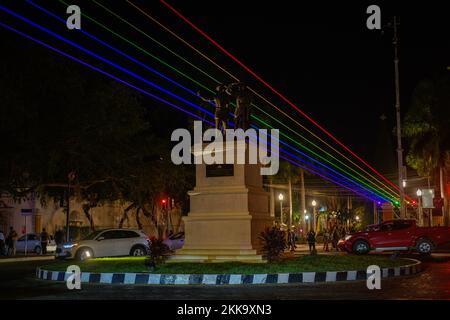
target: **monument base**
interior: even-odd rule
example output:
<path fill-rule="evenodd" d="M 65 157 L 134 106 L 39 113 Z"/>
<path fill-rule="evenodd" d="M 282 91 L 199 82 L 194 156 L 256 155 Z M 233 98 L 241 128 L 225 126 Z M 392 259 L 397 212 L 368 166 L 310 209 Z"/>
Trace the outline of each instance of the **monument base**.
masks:
<path fill-rule="evenodd" d="M 259 237 L 265 227 L 272 225 L 273 221 L 269 211 L 269 196 L 263 187 L 263 179 L 260 173 L 260 165 L 255 164 L 207 165 L 201 163 L 196 165 L 196 187 L 188 193 L 190 197 L 190 213 L 183 218 L 185 233 L 185 241 L 184 246 L 168 259 L 168 263 L 181 262 L 231 262 L 266 263 L 260 254 L 261 244 Z"/>
<path fill-rule="evenodd" d="M 262 256 L 257 254 L 256 250 L 220 249 L 182 249 L 177 251 L 176 255 L 171 257 L 166 261 L 169 263 L 186 263 L 190 262 L 199 263 L 215 263 L 232 262 L 255 263 L 266 263 L 266 260 L 263 260 Z"/>

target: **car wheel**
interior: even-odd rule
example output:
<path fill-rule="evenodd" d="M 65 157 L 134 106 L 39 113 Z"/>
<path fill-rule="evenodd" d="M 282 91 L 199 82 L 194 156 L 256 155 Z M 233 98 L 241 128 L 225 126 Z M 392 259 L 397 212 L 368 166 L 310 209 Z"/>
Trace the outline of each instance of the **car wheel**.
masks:
<path fill-rule="evenodd" d="M 91 249 L 89 248 L 81 248 L 77 250 L 76 256 L 76 260 L 83 261 L 93 258 L 93 253 Z"/>
<path fill-rule="evenodd" d="M 366 254 L 370 251 L 370 247 L 368 243 L 366 241 L 362 240 L 358 240 L 353 244 L 352 251 L 352 252 L 357 254 L 359 255 Z"/>
<path fill-rule="evenodd" d="M 431 254 L 433 247 L 433 245 L 431 241 L 427 239 L 419 239 L 416 244 L 416 249 L 420 254 L 427 255 Z"/>
<path fill-rule="evenodd" d="M 147 251 L 145 247 L 143 246 L 135 246 L 131 249 L 130 254 L 132 256 L 143 256 L 147 255 Z"/>
<path fill-rule="evenodd" d="M 42 250 L 43 249 L 39 246 L 37 246 L 34 248 L 34 252 L 37 254 L 41 254 Z"/>

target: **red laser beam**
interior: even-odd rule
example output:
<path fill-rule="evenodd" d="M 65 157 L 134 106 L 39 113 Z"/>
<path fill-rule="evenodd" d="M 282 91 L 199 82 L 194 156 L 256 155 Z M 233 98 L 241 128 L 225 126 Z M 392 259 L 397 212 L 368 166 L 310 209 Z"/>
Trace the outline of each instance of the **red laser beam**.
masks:
<path fill-rule="evenodd" d="M 350 149 L 314 120 L 283 95 L 269 84 L 257 74 L 249 68 L 233 55 L 230 53 L 202 30 L 185 17 L 173 7 L 163 0 L 159 0 L 161 2 L 178 16 L 192 27 L 232 59 L 267 87 L 284 101 L 299 112 L 302 115 L 346 150 L 356 158 L 366 165 L 369 168 L 380 177 L 392 186 L 399 191 L 399 187 L 391 182 L 375 169 L 370 165 L 363 159 L 357 155 Z M 404 195 L 408 198 L 410 197 Z"/>

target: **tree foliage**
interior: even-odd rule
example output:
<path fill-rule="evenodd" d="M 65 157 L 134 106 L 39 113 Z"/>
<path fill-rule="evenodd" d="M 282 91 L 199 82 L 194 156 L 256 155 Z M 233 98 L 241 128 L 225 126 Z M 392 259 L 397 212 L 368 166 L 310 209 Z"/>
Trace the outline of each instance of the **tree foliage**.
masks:
<path fill-rule="evenodd" d="M 430 176 L 435 168 L 442 166 L 450 167 L 450 76 L 446 74 L 427 79 L 420 82 L 415 89 L 411 106 L 406 115 L 403 127 L 403 134 L 407 139 L 409 150 L 406 159 L 408 165 L 417 170 L 418 174 L 424 176 Z"/>
<path fill-rule="evenodd" d="M 105 202 L 122 201 L 132 203 L 129 207 L 145 213 L 150 212 L 156 198 L 161 194 L 169 194 L 171 198 L 182 201 L 193 180 L 192 168 L 173 165 L 170 160 L 170 141 L 164 121 L 177 118 L 168 110 L 162 108 L 152 100 L 148 101 L 131 89 L 96 73 L 91 72 L 78 64 L 25 42 L 9 49 L 0 63 L 0 132 L 3 142 L 0 160 L 0 192 L 6 192 L 19 199 L 34 191 L 44 201 L 49 197 L 58 200 L 66 196 L 69 172 L 75 172 L 75 178 L 72 182 L 71 194 L 84 203 L 83 210 L 93 226 L 89 210 Z M 144 104 L 150 108 L 158 108 L 159 117 L 155 117 L 156 113 L 145 108 Z"/>

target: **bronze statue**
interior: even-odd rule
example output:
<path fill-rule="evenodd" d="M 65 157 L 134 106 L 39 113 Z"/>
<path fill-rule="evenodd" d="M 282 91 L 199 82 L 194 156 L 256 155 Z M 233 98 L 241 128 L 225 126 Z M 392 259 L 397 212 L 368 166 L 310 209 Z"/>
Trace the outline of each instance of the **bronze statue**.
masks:
<path fill-rule="evenodd" d="M 247 85 L 241 82 L 233 83 L 228 86 L 227 92 L 236 99 L 236 106 L 234 120 L 235 128 L 241 128 L 246 131 L 249 127 L 250 123 L 249 121 L 251 102 L 251 95 L 247 86 Z"/>
<path fill-rule="evenodd" d="M 216 88 L 217 93 L 214 98 L 210 99 L 202 97 L 198 91 L 197 95 L 204 101 L 209 102 L 214 102 L 215 106 L 215 125 L 216 129 L 223 131 L 227 128 L 227 124 L 229 112 L 230 97 L 227 91 L 227 85 L 219 84 Z"/>

